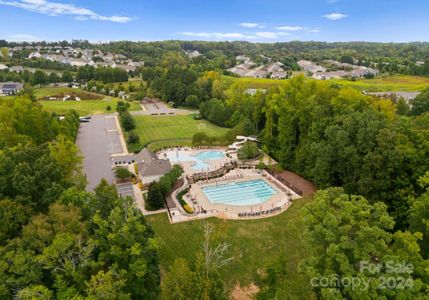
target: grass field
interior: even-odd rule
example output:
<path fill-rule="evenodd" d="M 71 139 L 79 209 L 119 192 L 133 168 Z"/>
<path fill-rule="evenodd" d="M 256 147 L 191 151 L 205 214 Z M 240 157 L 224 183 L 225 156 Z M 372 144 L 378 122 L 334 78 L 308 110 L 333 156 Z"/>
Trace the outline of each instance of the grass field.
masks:
<path fill-rule="evenodd" d="M 228 129 L 219 127 L 205 120 L 194 120 L 192 115 L 175 115 L 171 116 L 134 116 L 137 126 L 136 131 L 140 138 L 140 145 L 146 145 L 151 142 L 161 143 L 161 145 L 168 145 L 172 144 L 176 145 L 180 143 L 188 143 L 184 145 L 189 145 L 193 135 L 198 132 L 204 132 L 211 136 L 221 136 L 226 133 Z M 131 151 L 136 149 L 128 149 Z"/>
<path fill-rule="evenodd" d="M 330 80 L 330 82 L 336 83 L 343 86 L 349 86 L 353 87 L 370 92 L 397 91 L 420 91 L 425 88 L 429 87 L 429 77 L 409 76 L 391 76 L 389 77 L 380 77 L 372 79 L 363 79 L 354 81 L 346 80 Z"/>
<path fill-rule="evenodd" d="M 348 86 L 363 90 L 370 92 L 395 91 L 420 91 L 429 86 L 429 77 L 409 76 L 402 75 L 400 76 L 396 76 L 380 77 L 372 79 L 361 79 L 354 81 L 343 79 L 338 79 L 328 80 L 328 82 L 344 86 Z M 274 86 L 286 85 L 288 80 L 284 80 L 249 78 L 239 78 L 228 76 L 222 76 L 223 79 L 226 85 L 237 84 L 243 84 L 246 88 L 267 89 Z"/>
<path fill-rule="evenodd" d="M 285 254 L 287 261 L 287 269 L 290 280 L 288 284 L 297 298 L 307 299 L 311 297 L 310 285 L 297 271 L 297 264 L 304 257 L 305 249 L 300 236 L 301 231 L 292 224 L 299 216 L 299 212 L 303 205 L 312 200 L 308 199 L 296 200 L 287 211 L 280 215 L 264 219 L 245 221 L 222 220 L 215 218 L 198 221 L 170 224 L 166 214 L 148 215 L 147 219 L 161 240 L 160 257 L 162 271 L 168 270 L 175 258 L 182 257 L 193 263 L 196 252 L 201 249 L 203 238 L 203 227 L 206 222 L 212 223 L 215 227 L 213 238 L 214 243 L 226 242 L 230 245 L 228 255 L 234 257 L 233 261 L 222 269 L 222 276 L 230 289 L 238 282 L 243 286 L 251 283 L 260 284 L 258 272 L 262 267 L 276 260 L 281 254 Z"/>
<path fill-rule="evenodd" d="M 63 114 L 72 109 L 76 110 L 81 116 L 86 115 L 109 113 L 106 109 L 107 106 L 110 105 L 112 110 L 109 112 L 114 112 L 115 110 L 118 99 L 112 98 L 108 98 L 104 100 L 93 100 L 71 101 L 55 101 L 45 100 L 39 101 L 42 105 L 45 110 L 51 112 L 55 112 L 59 114 Z M 130 110 L 139 110 L 140 108 L 139 104 L 135 102 L 130 102 L 131 104 Z"/>
<path fill-rule="evenodd" d="M 43 105 L 44 109 L 50 112 L 55 112 L 59 114 L 63 114 L 69 110 L 72 109 L 76 110 L 80 115 L 86 115 L 108 113 L 106 108 L 109 104 L 112 108 L 111 112 L 115 111 L 116 104 L 121 99 L 88 92 L 77 89 L 66 87 L 45 87 L 43 88 L 39 88 L 34 90 L 36 98 L 41 99 L 50 96 L 70 93 L 70 94 L 82 92 L 85 94 L 93 94 L 98 97 L 102 96 L 102 100 L 87 100 L 83 98 L 81 101 L 72 101 L 50 100 L 38 100 Z M 130 102 L 131 106 L 130 111 L 141 110 L 140 105 L 136 102 Z"/>

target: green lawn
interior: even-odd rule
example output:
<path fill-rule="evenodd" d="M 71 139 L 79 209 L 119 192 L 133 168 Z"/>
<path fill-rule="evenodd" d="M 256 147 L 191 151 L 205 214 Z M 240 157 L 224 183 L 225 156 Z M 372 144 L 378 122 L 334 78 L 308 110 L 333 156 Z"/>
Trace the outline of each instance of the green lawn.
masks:
<path fill-rule="evenodd" d="M 334 80 L 329 81 L 344 86 L 349 86 L 357 88 L 361 90 L 372 92 L 395 91 L 420 91 L 425 88 L 429 87 L 429 77 L 409 76 L 391 76 L 387 77 L 379 77 L 372 79 L 362 79 L 354 81 L 346 80 L 342 79 Z"/>
<path fill-rule="evenodd" d="M 112 109 L 111 112 L 115 112 L 116 104 L 121 99 L 113 97 L 89 92 L 78 89 L 66 87 L 45 87 L 41 88 L 38 88 L 34 90 L 35 95 L 46 111 L 55 112 L 59 114 L 63 114 L 69 110 L 72 109 L 76 110 L 80 115 L 87 115 L 107 113 L 106 107 L 110 105 Z M 50 100 L 40 100 L 49 96 L 58 96 L 63 94 L 77 94 L 82 97 L 82 101 L 72 101 Z M 141 110 L 140 105 L 136 102 L 130 102 L 131 106 L 130 111 Z M 99 97 L 100 100 L 92 100 L 84 99 L 85 95 L 89 95 L 88 98 Z"/>
<path fill-rule="evenodd" d="M 211 136 L 221 136 L 225 134 L 228 129 L 219 127 L 205 120 L 194 120 L 192 115 L 174 115 L 170 116 L 134 116 L 137 126 L 136 131 L 140 137 L 140 145 L 146 145 L 151 142 L 157 142 L 163 145 L 177 144 L 180 142 L 190 142 L 194 134 L 198 132 L 204 132 Z"/>
<path fill-rule="evenodd" d="M 233 261 L 222 269 L 222 276 L 230 289 L 238 282 L 243 286 L 253 282 L 260 286 L 258 272 L 262 267 L 276 260 L 281 254 L 285 254 L 287 261 L 287 267 L 289 280 L 288 284 L 291 288 L 291 293 L 297 298 L 307 299 L 311 298 L 310 284 L 297 271 L 297 264 L 304 257 L 305 249 L 300 236 L 301 232 L 299 226 L 294 225 L 294 221 L 299 217 L 299 212 L 304 204 L 308 203 L 311 199 L 302 199 L 296 201 L 287 211 L 280 215 L 264 219 L 245 221 L 222 220 L 215 218 L 197 221 L 170 224 L 166 214 L 147 216 L 148 221 L 154 229 L 156 236 L 161 239 L 160 256 L 161 267 L 163 271 L 167 270 L 175 258 L 182 257 L 193 263 L 196 252 L 200 250 L 203 238 L 203 227 L 206 222 L 212 223 L 215 227 L 213 238 L 214 243 L 225 242 L 230 244 L 228 255 L 234 257 Z"/>
<path fill-rule="evenodd" d="M 44 109 L 50 112 L 55 112 L 59 114 L 63 114 L 69 110 L 72 109 L 76 110 L 81 116 L 86 115 L 109 113 L 106 108 L 109 104 L 113 110 L 109 111 L 114 113 L 118 99 L 106 97 L 106 100 L 91 100 L 71 101 L 67 101 L 43 100 L 39 101 L 42 105 Z M 140 105 L 136 102 L 130 102 L 131 105 L 130 110 L 140 110 Z"/>
<path fill-rule="evenodd" d="M 373 79 L 361 79 L 354 81 L 343 79 L 338 79 L 328 80 L 327 82 L 338 84 L 342 86 L 349 86 L 370 92 L 385 91 L 420 91 L 429 86 L 429 77 L 399 75 L 397 76 L 378 77 Z M 249 78 L 240 78 L 228 76 L 222 76 L 223 80 L 226 85 L 237 84 L 242 84 L 247 88 L 267 89 L 274 86 L 278 86 L 286 84 L 288 80 L 284 80 Z"/>

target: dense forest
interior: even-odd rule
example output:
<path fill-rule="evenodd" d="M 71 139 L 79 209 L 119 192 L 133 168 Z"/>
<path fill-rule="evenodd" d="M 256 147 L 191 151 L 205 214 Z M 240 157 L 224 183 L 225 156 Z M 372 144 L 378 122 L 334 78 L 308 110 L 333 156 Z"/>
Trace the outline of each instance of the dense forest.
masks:
<path fill-rule="evenodd" d="M 0 299 L 153 299 L 159 292 L 160 275 L 158 266 L 157 243 L 152 230 L 130 198 L 120 198 L 114 186 L 102 181 L 92 194 L 85 191 L 85 179 L 80 168 L 81 158 L 74 143 L 79 123 L 78 115 L 72 111 L 60 121 L 57 116 L 44 112 L 40 105 L 24 98 L 0 99 Z"/>

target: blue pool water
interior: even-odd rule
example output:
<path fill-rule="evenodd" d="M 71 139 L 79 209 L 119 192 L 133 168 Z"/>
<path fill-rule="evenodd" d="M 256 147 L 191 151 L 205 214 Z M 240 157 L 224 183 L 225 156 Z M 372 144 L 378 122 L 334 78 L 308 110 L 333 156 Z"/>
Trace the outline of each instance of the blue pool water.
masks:
<path fill-rule="evenodd" d="M 254 180 L 215 185 L 216 186 L 203 187 L 202 190 L 210 201 L 215 204 L 239 205 L 252 205 L 259 204 L 266 201 L 273 195 L 277 193 L 275 189 L 261 179 Z"/>
<path fill-rule="evenodd" d="M 207 170 L 209 168 L 209 164 L 204 161 L 217 159 L 221 159 L 225 157 L 224 153 L 221 151 L 205 151 L 201 152 L 195 156 L 183 151 L 176 151 L 167 153 L 167 156 L 171 163 L 190 162 L 194 162 L 192 169 L 199 171 Z"/>

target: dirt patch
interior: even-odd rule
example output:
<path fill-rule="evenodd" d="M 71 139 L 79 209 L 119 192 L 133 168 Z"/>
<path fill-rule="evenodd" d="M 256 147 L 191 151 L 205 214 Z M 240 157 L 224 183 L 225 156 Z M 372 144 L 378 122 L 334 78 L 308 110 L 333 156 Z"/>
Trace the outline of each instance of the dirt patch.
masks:
<path fill-rule="evenodd" d="M 259 287 L 252 283 L 250 285 L 242 287 L 238 282 L 233 289 L 230 295 L 230 299 L 235 300 L 252 300 L 260 290 Z"/>
<path fill-rule="evenodd" d="M 275 175 L 276 176 L 297 188 L 297 189 L 301 191 L 304 196 L 311 196 L 315 193 L 317 189 L 315 185 L 311 182 L 307 180 L 299 175 L 291 171 L 283 171 L 279 172 L 276 172 Z"/>

